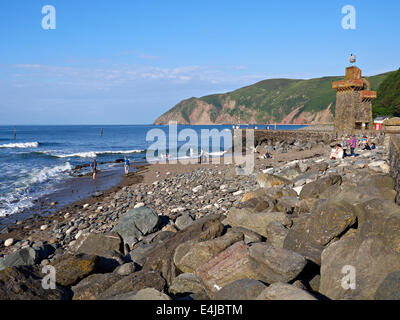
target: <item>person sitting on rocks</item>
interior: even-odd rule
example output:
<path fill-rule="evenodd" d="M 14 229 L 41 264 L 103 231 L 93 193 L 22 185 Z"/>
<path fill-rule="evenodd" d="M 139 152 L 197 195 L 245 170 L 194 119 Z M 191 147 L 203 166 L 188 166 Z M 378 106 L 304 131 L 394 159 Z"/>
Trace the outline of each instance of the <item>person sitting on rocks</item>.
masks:
<path fill-rule="evenodd" d="M 375 143 L 371 143 L 370 148 L 372 150 L 376 149 L 376 147 Z"/>
<path fill-rule="evenodd" d="M 330 157 L 331 160 L 342 159 L 343 159 L 344 153 L 342 146 L 339 144 L 337 144 L 334 150 L 332 150 Z"/>
<path fill-rule="evenodd" d="M 362 149 L 363 150 L 371 150 L 371 148 L 369 144 L 368 143 L 367 141 Z"/>

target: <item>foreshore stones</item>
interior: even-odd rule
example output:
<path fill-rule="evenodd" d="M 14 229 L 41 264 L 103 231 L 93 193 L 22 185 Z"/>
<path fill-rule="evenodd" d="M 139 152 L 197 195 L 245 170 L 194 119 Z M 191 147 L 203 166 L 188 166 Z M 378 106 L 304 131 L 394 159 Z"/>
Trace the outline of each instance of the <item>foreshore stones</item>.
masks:
<path fill-rule="evenodd" d="M 277 282 L 288 282 L 294 279 L 299 275 L 306 265 L 307 263 L 306 259 L 301 255 L 291 251 L 281 248 L 277 248 L 267 243 L 255 243 L 250 246 L 249 251 L 250 260 L 252 268 L 258 279 L 270 284 Z"/>
<path fill-rule="evenodd" d="M 384 244 L 384 242 L 377 237 L 372 237 L 362 238 L 359 234 L 354 234 L 331 244 L 322 252 L 320 292 L 331 299 L 346 299 L 369 300 L 374 299 L 380 285 L 390 273 L 397 272 L 400 268 L 400 254 Z M 356 276 L 356 283 L 352 284 L 353 290 L 348 290 L 350 283 L 346 286 L 342 286 L 343 272 L 350 273 Z"/>
<path fill-rule="evenodd" d="M 40 269 L 32 266 L 17 266 L 0 271 L 0 300 L 63 300 L 70 299 L 70 295 L 64 288 L 57 286 L 53 289 L 49 290 L 44 288 L 42 284 L 43 275 L 40 271 Z"/>
<path fill-rule="evenodd" d="M 14 239 L 12 238 L 8 238 L 10 239 L 5 240 L 4 245 L 6 247 L 8 247 L 14 244 Z"/>
<path fill-rule="evenodd" d="M 269 236 L 268 235 L 267 228 L 270 222 L 275 221 L 285 226 L 291 226 L 292 222 L 290 218 L 285 214 L 281 212 L 253 212 L 251 209 L 245 208 L 242 209 L 232 208 L 229 212 L 226 219 L 222 222 L 226 225 L 229 225 L 233 227 L 242 227 L 253 231 L 265 237 Z"/>
<path fill-rule="evenodd" d="M 53 246 L 47 244 L 39 246 L 33 248 L 29 247 L 20 249 L 6 256 L 2 259 L 0 259 L 0 270 L 16 266 L 25 266 L 39 264 L 42 260 L 47 258 L 50 254 L 54 253 L 55 249 Z"/>
<path fill-rule="evenodd" d="M 239 232 L 229 232 L 223 236 L 211 240 L 199 242 L 193 241 L 189 241 L 182 244 L 177 247 L 174 254 L 174 262 L 176 266 L 180 271 L 188 273 L 193 273 L 199 267 L 224 250 L 236 242 L 244 240 L 244 235 Z"/>
<path fill-rule="evenodd" d="M 306 291 L 289 284 L 283 283 L 274 283 L 262 291 L 255 300 L 318 300 L 314 296 L 310 294 Z"/>
<path fill-rule="evenodd" d="M 176 276 L 176 269 L 173 261 L 174 251 L 180 244 L 190 240 L 196 241 L 204 241 L 213 239 L 220 236 L 224 230 L 222 223 L 220 222 L 221 216 L 213 215 L 199 219 L 188 227 L 180 231 L 156 247 L 148 253 L 146 262 L 143 266 L 143 270 L 158 270 L 166 280 L 169 285 Z"/>
<path fill-rule="evenodd" d="M 342 177 L 339 175 L 331 175 L 324 177 L 317 180 L 309 183 L 303 186 L 300 193 L 299 198 L 302 199 L 310 198 L 314 198 L 318 197 L 319 194 L 322 193 L 328 188 L 333 185 L 339 184 L 339 186 L 342 182 Z"/>
<path fill-rule="evenodd" d="M 172 283 L 170 287 L 169 288 L 169 292 L 176 295 L 176 294 L 185 295 L 183 294 L 201 293 L 205 291 L 203 285 L 202 285 L 200 280 L 195 274 L 191 273 L 183 273 L 174 278 Z"/>
<path fill-rule="evenodd" d="M 156 231 L 160 225 L 161 221 L 159 216 L 152 209 L 145 207 L 139 207 L 141 208 L 132 209 L 128 211 L 123 215 L 119 219 L 117 225 L 113 229 L 113 231 L 118 233 L 122 237 L 125 242 L 130 243 L 132 242 L 132 239 L 136 239 L 140 237 Z"/>
<path fill-rule="evenodd" d="M 260 173 L 256 175 L 257 182 L 261 188 L 270 188 L 281 185 L 286 185 L 291 184 L 291 181 L 282 177 L 266 173 Z"/>
<path fill-rule="evenodd" d="M 74 285 L 84 278 L 91 274 L 95 269 L 98 258 L 97 256 L 93 256 L 82 254 L 74 255 L 66 254 L 61 257 L 55 260 L 50 264 L 55 268 L 57 272 L 56 277 L 56 282 L 62 286 L 69 286 Z"/>
<path fill-rule="evenodd" d="M 219 254 L 197 269 L 195 273 L 201 280 L 205 288 L 208 295 L 212 298 L 214 298 L 216 293 L 224 286 L 234 281 L 248 278 L 257 279 L 251 267 L 248 251 L 248 246 L 242 241 L 236 243 Z"/>
<path fill-rule="evenodd" d="M 267 286 L 261 282 L 253 279 L 240 279 L 229 284 L 225 286 L 215 294 L 215 300 L 255 300 L 263 290 L 267 288 Z"/>

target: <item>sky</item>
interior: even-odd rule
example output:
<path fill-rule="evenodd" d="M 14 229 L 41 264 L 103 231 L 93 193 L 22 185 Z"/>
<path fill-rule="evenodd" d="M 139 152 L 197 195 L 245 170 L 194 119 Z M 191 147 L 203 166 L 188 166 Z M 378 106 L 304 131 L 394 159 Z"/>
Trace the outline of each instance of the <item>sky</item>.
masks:
<path fill-rule="evenodd" d="M 0 125 L 45 124 L 148 124 L 182 100 L 215 93 L 224 93 L 268 78 L 287 78 L 306 79 L 325 76 L 344 75 L 350 53 L 357 55 L 357 65 L 366 77 L 400 68 L 399 14 L 400 0 L 372 0 L 319 1 L 219 0 L 184 1 L 172 0 L 147 1 L 127 0 L 0 0 Z M 356 11 L 355 29 L 344 29 L 342 7 L 352 5 Z M 44 5 L 55 7 L 55 29 L 43 30 L 42 21 L 47 15 L 41 12 Z"/>

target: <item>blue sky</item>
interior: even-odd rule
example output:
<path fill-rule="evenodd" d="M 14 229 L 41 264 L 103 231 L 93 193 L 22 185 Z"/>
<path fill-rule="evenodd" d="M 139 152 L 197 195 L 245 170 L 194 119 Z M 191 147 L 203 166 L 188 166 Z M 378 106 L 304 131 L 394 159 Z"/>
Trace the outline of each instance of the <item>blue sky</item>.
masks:
<path fill-rule="evenodd" d="M 367 76 L 400 68 L 399 58 L 400 0 L 366 1 L 319 1 L 217 0 L 187 1 L 85 0 L 0 0 L 0 124 L 150 124 L 161 114 L 183 99 L 228 91 L 269 78 L 310 78 L 331 75 L 343 75 L 349 53 L 356 53 L 358 60 L 357 64 Z M 353 5 L 356 10 L 356 30 L 344 30 L 341 25 L 342 15 L 341 10 L 344 5 Z M 41 24 L 43 16 L 41 12 L 43 5 L 53 5 L 56 10 L 56 30 L 43 30 Z"/>

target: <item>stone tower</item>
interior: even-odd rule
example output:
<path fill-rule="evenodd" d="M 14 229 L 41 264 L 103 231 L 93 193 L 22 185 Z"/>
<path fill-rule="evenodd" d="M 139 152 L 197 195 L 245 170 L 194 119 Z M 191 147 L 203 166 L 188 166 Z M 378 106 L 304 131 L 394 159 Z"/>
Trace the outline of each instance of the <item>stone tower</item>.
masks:
<path fill-rule="evenodd" d="M 371 90 L 369 81 L 367 79 L 362 77 L 361 70 L 355 66 L 351 66 L 346 68 L 345 80 L 335 81 L 331 87 L 337 91 L 336 98 L 336 104 L 334 125 L 334 129 L 337 136 L 347 135 L 361 133 L 373 129 L 372 108 L 372 102 L 376 97 L 376 92 Z M 350 62 L 355 62 L 355 58 L 353 55 Z"/>

